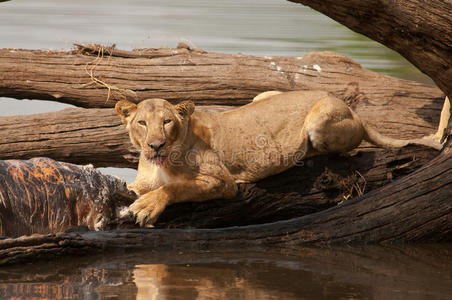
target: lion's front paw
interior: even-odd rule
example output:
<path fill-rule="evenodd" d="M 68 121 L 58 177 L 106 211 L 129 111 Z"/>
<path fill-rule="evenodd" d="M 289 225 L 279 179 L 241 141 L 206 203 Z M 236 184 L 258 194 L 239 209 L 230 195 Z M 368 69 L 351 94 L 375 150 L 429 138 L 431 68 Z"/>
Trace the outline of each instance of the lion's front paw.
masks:
<path fill-rule="evenodd" d="M 127 187 L 128 190 L 133 191 L 136 195 L 140 195 L 139 190 L 133 182 L 132 184 L 128 184 Z"/>
<path fill-rule="evenodd" d="M 159 216 L 164 210 L 168 203 L 167 198 L 165 194 L 158 191 L 153 191 L 143 195 L 134 202 L 129 208 L 132 213 L 136 216 L 136 222 L 140 224 L 140 226 L 152 227 L 152 224 L 154 224 Z"/>

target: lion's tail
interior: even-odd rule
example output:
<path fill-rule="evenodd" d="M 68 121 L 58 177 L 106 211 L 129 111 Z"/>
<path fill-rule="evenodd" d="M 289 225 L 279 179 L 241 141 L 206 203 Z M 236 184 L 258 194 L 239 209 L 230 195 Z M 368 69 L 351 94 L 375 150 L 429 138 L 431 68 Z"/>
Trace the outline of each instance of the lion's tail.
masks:
<path fill-rule="evenodd" d="M 407 139 L 409 140 L 397 139 L 388 137 L 381 134 L 376 130 L 372 128 L 366 124 L 363 124 L 364 132 L 363 139 L 377 146 L 385 148 L 400 148 L 412 144 L 422 145 L 436 149 L 441 150 L 443 145 L 434 139 L 430 135 L 419 139 Z"/>

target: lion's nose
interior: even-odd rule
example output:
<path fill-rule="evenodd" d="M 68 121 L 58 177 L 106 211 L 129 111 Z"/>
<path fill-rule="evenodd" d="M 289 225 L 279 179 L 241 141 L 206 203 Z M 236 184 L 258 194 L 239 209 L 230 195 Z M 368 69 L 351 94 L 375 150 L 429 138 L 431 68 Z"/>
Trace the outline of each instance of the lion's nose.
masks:
<path fill-rule="evenodd" d="M 148 146 L 152 149 L 157 152 L 163 147 L 164 147 L 164 146 L 166 142 L 165 140 L 161 140 L 148 144 Z"/>

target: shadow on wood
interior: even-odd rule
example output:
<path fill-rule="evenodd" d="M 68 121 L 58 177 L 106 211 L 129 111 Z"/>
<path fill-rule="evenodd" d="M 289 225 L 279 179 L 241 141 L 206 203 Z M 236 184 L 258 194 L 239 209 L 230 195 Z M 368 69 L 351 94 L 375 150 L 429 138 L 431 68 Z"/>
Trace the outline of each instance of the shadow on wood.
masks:
<path fill-rule="evenodd" d="M 6 264 L 64 255 L 111 251 L 141 250 L 164 251 L 187 251 L 237 249 L 263 249 L 275 247 L 294 248 L 306 246 L 318 246 L 352 244 L 446 241 L 452 241 L 452 205 L 451 199 L 452 173 L 452 158 L 450 144 L 441 154 L 419 169 L 395 181 L 362 196 L 322 211 L 284 221 L 256 225 L 209 229 L 135 229 L 78 233 L 61 233 L 57 234 L 25 236 L 18 238 L 0 240 L 0 264 Z M 271 205 L 269 209 L 276 210 Z"/>

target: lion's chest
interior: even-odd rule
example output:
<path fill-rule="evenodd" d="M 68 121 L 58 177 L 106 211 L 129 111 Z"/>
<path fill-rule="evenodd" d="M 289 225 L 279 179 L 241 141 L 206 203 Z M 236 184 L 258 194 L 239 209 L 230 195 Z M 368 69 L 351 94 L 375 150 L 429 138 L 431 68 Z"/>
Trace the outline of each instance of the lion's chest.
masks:
<path fill-rule="evenodd" d="M 156 189 L 160 187 L 173 181 L 173 179 L 163 167 L 157 165 L 151 164 L 140 164 L 138 170 L 136 179 L 133 184 L 139 191 L 140 195 Z"/>
<path fill-rule="evenodd" d="M 149 175 L 148 179 L 150 183 L 158 187 L 166 184 L 170 182 L 171 181 L 169 176 L 165 170 L 165 169 L 159 166 L 154 166 L 149 174 Z"/>

